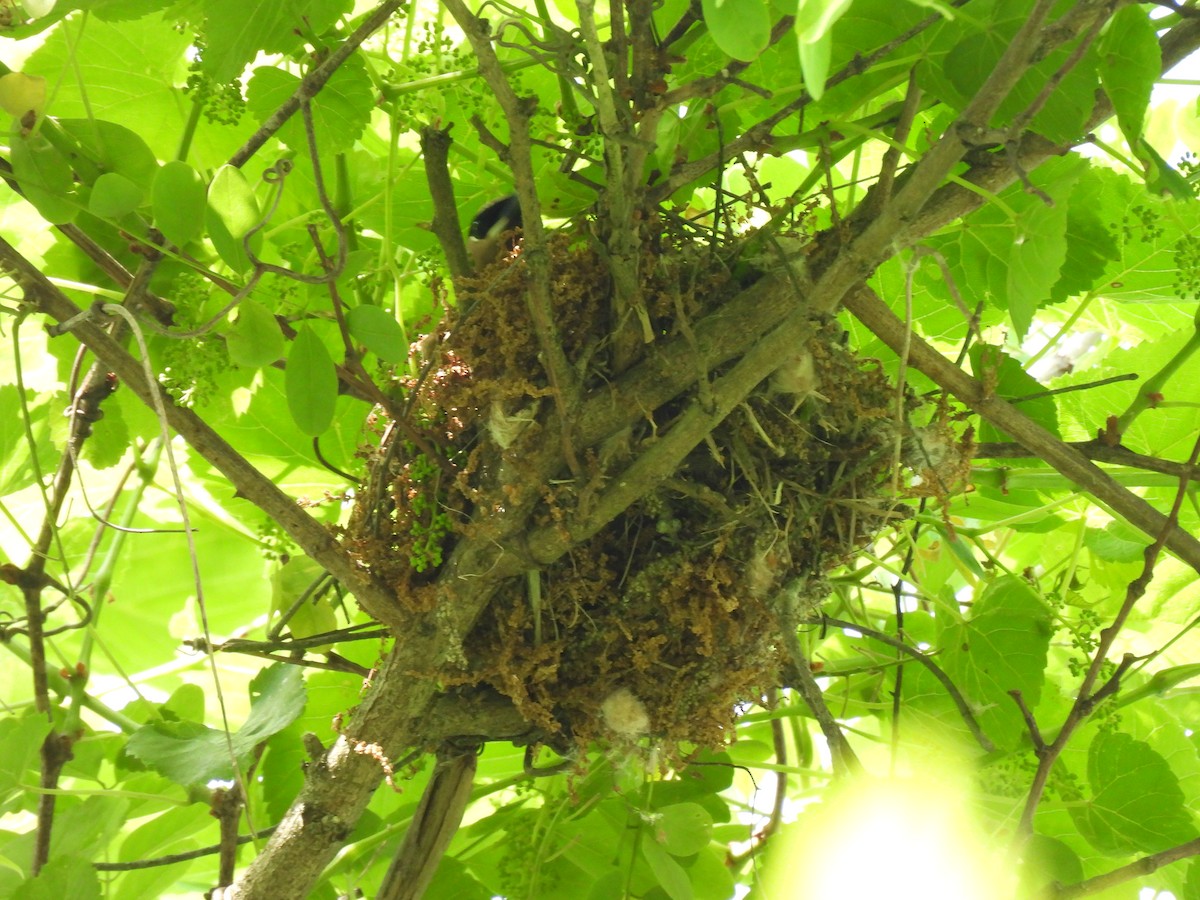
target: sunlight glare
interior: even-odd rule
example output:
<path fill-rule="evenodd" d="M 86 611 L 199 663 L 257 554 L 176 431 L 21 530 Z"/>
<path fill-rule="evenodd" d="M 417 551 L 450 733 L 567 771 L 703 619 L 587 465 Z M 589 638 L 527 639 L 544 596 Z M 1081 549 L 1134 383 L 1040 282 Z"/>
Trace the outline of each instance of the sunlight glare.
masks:
<path fill-rule="evenodd" d="M 817 898 L 829 900 L 991 900 L 1013 896 L 996 857 L 987 852 L 983 835 L 969 818 L 966 785 L 952 785 L 953 779 L 864 780 L 797 822 L 788 838 L 792 851 L 785 855 L 786 863 L 772 867 L 768 897 L 777 900 L 788 898 Z"/>

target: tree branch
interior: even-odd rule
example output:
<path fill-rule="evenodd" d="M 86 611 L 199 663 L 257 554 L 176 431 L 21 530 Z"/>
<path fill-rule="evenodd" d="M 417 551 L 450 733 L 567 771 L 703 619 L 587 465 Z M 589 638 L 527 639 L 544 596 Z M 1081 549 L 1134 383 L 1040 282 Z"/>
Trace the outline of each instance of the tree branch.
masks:
<path fill-rule="evenodd" d="M 991 394 L 984 384 L 966 374 L 917 335 L 909 335 L 909 364 L 952 393 L 979 415 L 1007 433 L 1057 470 L 1148 535 L 1164 535 L 1168 548 L 1200 573 L 1200 541 L 1184 531 L 1146 501 L 1122 486 L 1077 450 L 1063 442 L 1027 417 L 1011 404 Z M 874 292 L 864 287 L 847 296 L 845 304 L 852 314 L 893 350 L 899 352 L 906 334 L 904 324 Z"/>
<path fill-rule="evenodd" d="M 163 399 L 169 424 L 200 455 L 226 476 L 239 495 L 273 517 L 310 557 L 342 582 L 372 616 L 390 627 L 396 623 L 394 594 L 356 566 L 330 533 L 264 475 L 256 470 L 228 443 L 192 411 L 175 405 L 166 395 Z M 8 242 L 0 238 L 0 262 L 25 290 L 27 301 L 71 332 L 147 406 L 153 407 L 153 393 L 158 387 L 147 384 L 141 364 L 107 333 L 97 313 L 82 311 Z"/>

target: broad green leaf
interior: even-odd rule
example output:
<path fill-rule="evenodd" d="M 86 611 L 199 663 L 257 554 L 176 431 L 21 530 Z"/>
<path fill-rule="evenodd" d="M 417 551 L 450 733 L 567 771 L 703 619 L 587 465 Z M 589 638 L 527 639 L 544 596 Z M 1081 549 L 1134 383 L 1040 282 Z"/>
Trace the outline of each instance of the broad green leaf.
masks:
<path fill-rule="evenodd" d="M 1007 312 L 1019 336 L 1025 334 L 1037 310 L 1048 303 L 1067 256 L 1067 215 L 1071 193 L 1085 166 L 1079 159 L 1054 159 L 1030 176 L 1031 183 L 1051 200 L 1052 205 L 1018 185 L 1001 194 L 1001 204 L 988 204 L 963 220 L 961 227 L 929 242 L 930 246 L 943 254 L 961 294 L 984 300 Z"/>
<path fill-rule="evenodd" d="M 732 874 L 724 859 L 724 854 L 714 847 L 706 847 L 697 854 L 686 870 L 690 880 L 696 900 L 727 900 L 736 895 L 737 891 Z M 743 841 L 749 839 L 749 834 L 738 835 L 736 840 Z"/>
<path fill-rule="evenodd" d="M 31 55 L 23 69 L 42 75 L 57 86 L 53 101 L 53 112 L 58 117 L 93 118 L 114 122 L 136 131 L 161 159 L 170 159 L 178 152 L 180 136 L 186 125 L 192 103 L 181 97 L 176 85 L 184 82 L 185 54 L 192 45 L 193 33 L 186 27 L 179 27 L 176 17 L 152 16 L 113 24 L 90 16 L 84 28 L 58 28 L 48 34 L 45 44 Z M 215 167 L 229 155 L 238 135 L 216 135 L 204 125 L 197 130 L 191 160 L 198 165 Z"/>
<path fill-rule="evenodd" d="M 333 24 L 339 16 L 349 11 L 352 4 L 343 0 L 302 0 L 286 3 L 246 3 L 239 0 L 203 0 L 207 45 L 203 58 L 204 71 L 218 82 L 226 82 L 238 76 L 260 51 L 287 52 L 299 46 L 307 34 L 321 31 Z"/>
<path fill-rule="evenodd" d="M 691 900 L 694 896 L 690 880 L 680 863 L 665 849 L 653 840 L 643 840 L 640 844 L 643 856 L 661 887 L 672 900 Z"/>
<path fill-rule="evenodd" d="M 91 859 L 102 853 L 125 823 L 130 807 L 130 800 L 121 796 L 93 795 L 76 804 L 68 804 L 56 812 L 55 823 L 56 832 L 54 842 L 55 852 L 67 856 L 79 855 Z"/>
<path fill-rule="evenodd" d="M 103 408 L 104 416 L 94 424 L 92 434 L 84 447 L 83 457 L 97 469 L 104 469 L 117 464 L 123 458 L 131 443 L 131 433 L 118 395 L 107 399 Z"/>
<path fill-rule="evenodd" d="M 118 173 L 123 176 L 148 193 L 158 169 L 157 159 L 145 142 L 138 134 L 122 125 L 112 122 L 94 119 L 59 119 L 59 124 L 79 145 L 90 160 L 104 172 Z"/>
<path fill-rule="evenodd" d="M 196 850 L 206 842 L 200 833 L 210 829 L 213 821 L 210 810 L 202 804 L 197 803 L 184 807 L 172 807 L 157 815 L 139 815 L 137 824 L 132 821 L 120 845 L 118 861 L 129 862 Z M 112 900 L 139 900 L 167 895 L 176 881 L 177 874 L 170 871 L 174 866 L 156 866 L 123 873 L 108 895 Z"/>
<path fill-rule="evenodd" d="M 238 305 L 238 317 L 227 338 L 227 349 L 231 360 L 234 364 L 250 368 L 260 368 L 282 359 L 286 350 L 286 342 L 273 313 L 255 299 L 247 297 Z"/>
<path fill-rule="evenodd" d="M 1069 296 L 1083 294 L 1092 289 L 1103 275 L 1105 268 L 1120 256 L 1114 229 L 1116 223 L 1105 214 L 1105 200 L 1102 186 L 1090 169 L 1083 172 L 1069 199 L 1066 226 L 1066 253 L 1060 272 L 1059 280 L 1053 286 L 1050 293 L 1051 302 L 1061 302 Z"/>
<path fill-rule="evenodd" d="M 208 189 L 206 223 L 209 235 L 222 259 L 236 272 L 246 272 L 252 263 L 244 250 L 243 239 L 260 220 L 260 210 L 253 191 L 241 170 L 227 164 L 217 171 Z M 252 248 L 262 241 L 257 231 L 251 240 Z"/>
<path fill-rule="evenodd" d="M 1142 7 L 1131 4 L 1118 10 L 1108 23 L 1098 45 L 1100 77 L 1116 111 L 1119 124 L 1128 144 L 1133 148 L 1139 145 L 1152 90 L 1161 73 L 1160 49 L 1155 27 Z"/>
<path fill-rule="evenodd" d="M 256 744 L 286 727 L 303 711 L 305 700 L 305 687 L 300 668 L 291 665 L 277 664 L 263 669 L 250 682 L 251 715 L 238 734 L 238 738 Z"/>
<path fill-rule="evenodd" d="M 205 713 L 205 692 L 199 685 L 191 684 L 184 684 L 174 691 L 161 708 L 164 712 L 173 714 L 177 718 L 185 720 L 202 721 Z"/>
<path fill-rule="evenodd" d="M 1048 396 L 1035 396 L 1044 392 L 1044 387 L 1024 370 L 1020 364 L 1005 353 L 1001 348 L 984 344 L 976 344 L 970 348 L 969 355 L 974 376 L 986 384 L 992 385 L 997 396 L 1010 401 L 1018 401 L 1021 412 L 1052 433 L 1058 434 L 1057 410 L 1053 398 Z M 984 423 L 980 432 L 982 440 L 1010 439 L 988 423 Z"/>
<path fill-rule="evenodd" d="M 771 13 L 769 0 L 702 0 L 703 17 L 710 35 L 721 50 L 732 58 L 746 62 L 753 61 L 767 48 L 770 39 Z"/>
<path fill-rule="evenodd" d="M 461 861 L 446 854 L 438 864 L 437 870 L 424 895 L 431 898 L 439 897 L 452 898 L 456 900 L 493 900 L 494 892 L 472 874 L 470 868 Z"/>
<path fill-rule="evenodd" d="M 305 692 L 302 676 L 297 668 L 277 663 L 261 671 L 250 683 L 251 712 L 244 726 L 231 736 L 194 722 L 161 722 L 145 726 L 131 736 L 127 746 L 128 752 L 170 779 L 181 784 L 203 784 L 214 779 L 230 779 L 233 774 L 230 749 L 240 761 L 260 743 L 287 726 L 303 711 Z"/>
<path fill-rule="evenodd" d="M 35 468 L 28 454 L 29 448 L 22 428 L 0 429 L 0 496 L 16 492 L 35 483 Z M 24 405 L 29 414 L 29 424 L 37 446 L 37 463 L 42 472 L 51 470 L 56 463 L 54 458 L 46 452 L 52 449 L 48 436 L 50 431 L 49 419 L 51 406 L 48 395 L 32 398 Z M 15 385 L 8 384 L 0 386 L 0 421 L 17 422 L 23 415 L 20 395 Z M 56 418 L 60 410 L 55 408 L 54 413 Z"/>
<path fill-rule="evenodd" d="M 1035 709 L 1040 699 L 1045 678 L 1045 668 L 1052 629 L 1049 610 L 1029 586 L 1016 577 L 1004 576 L 988 584 L 976 600 L 969 619 L 946 629 L 940 641 L 942 667 L 975 708 L 984 731 L 1001 746 L 1016 746 L 1024 737 L 1020 713 L 1009 692 L 1020 691 L 1027 709 Z"/>
<path fill-rule="evenodd" d="M 109 172 L 101 175 L 94 184 L 88 202 L 89 212 L 100 218 L 119 218 L 133 212 L 142 202 L 144 195 L 142 190 L 125 176 L 115 172 Z"/>
<path fill-rule="evenodd" d="M 347 151 L 352 148 L 368 123 L 375 105 L 376 95 L 362 59 L 352 55 L 333 75 L 311 103 L 314 134 L 323 156 Z M 261 119 L 266 119 L 299 88 L 300 80 L 296 75 L 274 67 L 260 67 L 255 69 L 247 88 L 247 107 Z M 278 132 L 278 138 L 307 160 L 309 153 L 303 118 L 298 112 Z"/>
<path fill-rule="evenodd" d="M 594 881 L 591 892 L 587 895 L 587 900 L 610 900 L 614 897 L 621 896 L 624 891 L 627 880 L 627 874 L 619 870 L 611 870 L 606 872 Z"/>
<path fill-rule="evenodd" d="M 674 163 L 680 138 L 681 120 L 677 112 L 673 109 L 666 109 L 659 121 L 656 132 L 655 160 L 660 169 L 668 171 Z"/>
<path fill-rule="evenodd" d="M 211 813 L 199 804 L 189 806 L 169 808 L 139 826 L 122 842 L 118 859 L 122 861 L 132 861 L 161 855 L 194 846 L 196 842 L 192 836 L 205 829 L 212 821 Z"/>
<path fill-rule="evenodd" d="M 689 856 L 697 853 L 710 842 L 713 823 L 707 811 L 697 803 L 682 803 L 662 807 L 656 811 L 653 824 L 655 839 L 670 853 L 675 856 Z"/>
<path fill-rule="evenodd" d="M 288 357 L 286 375 L 286 386 L 288 407 L 296 424 L 303 433 L 314 437 L 324 432 L 332 421 L 337 393 L 337 377 L 332 359 L 326 347 L 307 325 L 299 330 Z"/>
<path fill-rule="evenodd" d="M 1084 545 L 1092 554 L 1107 561 L 1124 563 L 1138 561 L 1144 559 L 1144 551 L 1151 541 L 1139 531 L 1121 522 L 1110 522 L 1102 529 L 1089 527 L 1085 533 Z"/>
<path fill-rule="evenodd" d="M 408 349 L 403 330 L 393 315 L 380 307 L 368 305 L 361 305 L 349 311 L 347 322 L 351 336 L 360 342 L 384 361 L 393 364 L 402 362 L 408 356 Z"/>
<path fill-rule="evenodd" d="M 1099 732 L 1092 742 L 1088 754 L 1088 780 L 1093 794 L 1087 803 L 1070 808 L 1074 819 L 1091 844 L 1102 853 L 1113 855 L 1157 852 L 1195 838 L 1197 831 L 1176 778 L 1164 758 L 1145 743 L 1120 732 Z"/>
<path fill-rule="evenodd" d="M 208 200 L 210 211 L 218 217 L 233 237 L 242 237 L 259 222 L 261 214 L 254 192 L 245 176 L 240 169 L 227 165 L 217 171 L 208 190 Z"/>
<path fill-rule="evenodd" d="M 224 733 L 193 722 L 168 722 L 146 725 L 132 735 L 127 746 L 130 754 L 166 777 L 180 784 L 202 784 L 214 779 L 230 779 L 234 774 Z"/>
<path fill-rule="evenodd" d="M 1029 896 L 1037 896 L 1054 884 L 1073 884 L 1082 880 L 1084 876 L 1078 853 L 1062 841 L 1040 834 L 1033 834 L 1024 847 L 1021 871 L 1021 886 Z"/>
<path fill-rule="evenodd" d="M 1051 289 L 1058 280 L 1067 252 L 1066 239 L 1068 204 L 1064 199 L 1049 205 L 1042 203 L 1031 204 L 1020 215 L 1016 222 L 1014 240 L 1007 260 L 1006 307 L 1013 322 L 1018 338 L 1027 334 L 1037 310 L 1049 300 Z"/>
<path fill-rule="evenodd" d="M 1048 54 L 1025 74 L 1001 105 L 993 122 L 994 126 L 1007 123 L 1027 109 L 1043 92 L 1050 78 L 1061 78 L 1056 88 L 1045 99 L 1041 109 L 1032 121 L 1033 129 L 1054 142 L 1069 142 L 1079 140 L 1093 105 L 1097 82 L 1094 57 L 1090 53 L 1068 67 L 1064 78 L 1062 71 L 1070 53 L 1066 48 Z M 939 88 L 948 89 L 948 100 L 960 109 L 979 90 L 990 76 L 1023 21 L 1024 13 L 1019 3 L 996 3 L 996 20 L 982 31 L 970 29 L 945 55 L 941 68 L 933 76 Z M 986 13 L 986 6 L 975 13 Z"/>
<path fill-rule="evenodd" d="M 185 162 L 173 160 L 164 164 L 156 174 L 152 189 L 152 206 L 155 225 L 172 244 L 182 247 L 199 237 L 203 233 L 205 212 L 207 203 L 206 189 L 202 178 L 194 168 Z"/>
<path fill-rule="evenodd" d="M 10 896 L 15 900 L 59 900 L 70 897 L 74 900 L 99 900 L 103 895 L 98 876 L 90 860 L 85 857 L 56 853 L 40 871 L 37 876 L 28 880 Z"/>
<path fill-rule="evenodd" d="M 24 137 L 19 132 L 19 125 L 15 125 L 10 140 L 13 175 L 26 198 L 50 224 L 65 224 L 73 221 L 80 211 L 80 202 L 75 190 L 73 171 L 69 161 L 39 133 Z"/>

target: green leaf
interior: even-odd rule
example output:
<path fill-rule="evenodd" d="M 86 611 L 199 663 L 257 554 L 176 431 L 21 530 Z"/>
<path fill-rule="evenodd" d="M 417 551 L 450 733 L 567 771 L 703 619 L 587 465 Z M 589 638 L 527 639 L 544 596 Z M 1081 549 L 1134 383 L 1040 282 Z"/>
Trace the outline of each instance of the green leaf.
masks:
<path fill-rule="evenodd" d="M 219 255 L 236 272 L 245 272 L 252 266 L 243 244 L 244 238 L 260 220 L 261 214 L 253 191 L 241 170 L 226 164 L 217 171 L 208 190 L 206 223 L 209 235 Z M 252 239 L 252 250 L 262 241 L 257 231 Z"/>
<path fill-rule="evenodd" d="M 129 128 L 113 122 L 96 119 L 59 119 L 59 126 L 77 142 L 89 159 L 104 172 L 116 173 L 124 176 L 144 191 L 149 192 L 158 169 L 158 162 L 154 154 L 140 136 Z"/>
<path fill-rule="evenodd" d="M 164 9 L 174 4 L 175 0 L 77 0 L 73 5 L 79 8 L 92 10 L 101 21 L 111 22 L 135 20 Z"/>
<path fill-rule="evenodd" d="M 802 43 L 813 43 L 829 35 L 833 26 L 850 8 L 852 0 L 799 0 L 795 16 L 794 26 L 798 40 Z"/>
<path fill-rule="evenodd" d="M 66 805 L 56 813 L 55 828 L 54 853 L 66 856 L 80 856 L 91 859 L 103 853 L 106 847 L 121 829 L 128 817 L 130 801 L 120 796 L 94 795 L 77 804 Z"/>
<path fill-rule="evenodd" d="M 368 123 L 375 104 L 376 95 L 364 63 L 360 57 L 351 56 L 333 75 L 311 103 L 314 132 L 322 156 L 350 151 Z M 298 89 L 300 80 L 298 76 L 274 67 L 260 67 L 255 69 L 247 88 L 247 107 L 261 119 L 266 119 Z M 278 132 L 279 139 L 307 160 L 308 146 L 302 115 L 296 113 Z"/>
<path fill-rule="evenodd" d="M 769 46 L 771 25 L 770 0 L 702 0 L 703 17 L 709 33 L 720 50 L 735 59 L 746 62 L 755 60 Z"/>
<path fill-rule="evenodd" d="M 203 232 L 207 202 L 206 189 L 202 178 L 194 168 L 185 162 L 174 160 L 166 163 L 157 171 L 152 188 L 152 207 L 155 225 L 169 241 L 177 246 L 182 247 L 199 237 Z"/>
<path fill-rule="evenodd" d="M 1016 233 L 1008 256 L 1005 290 L 1006 305 L 1018 338 L 1027 334 L 1037 310 L 1048 301 L 1051 289 L 1058 280 L 1067 252 L 1066 239 L 1068 204 L 1061 200 L 1051 205 L 1044 203 L 1031 204 L 1018 217 L 1014 224 Z"/>
<path fill-rule="evenodd" d="M 131 736 L 127 748 L 130 754 L 173 781 L 182 784 L 202 784 L 214 779 L 230 779 L 234 774 L 224 733 L 193 722 L 171 722 L 145 725 Z"/>
<path fill-rule="evenodd" d="M 997 396 L 1010 401 L 1019 400 L 1020 411 L 1053 434 L 1058 434 L 1057 410 L 1052 396 L 1035 396 L 1044 392 L 1044 387 L 1024 370 L 1022 366 L 998 347 L 985 344 L 976 344 L 970 348 L 969 357 L 975 377 L 994 387 Z M 980 431 L 981 440 L 1010 439 L 1007 435 L 985 422 Z"/>
<path fill-rule="evenodd" d="M 829 71 L 832 42 L 829 34 L 825 34 L 814 41 L 799 41 L 798 46 L 800 63 L 803 74 L 805 88 L 814 100 L 820 100 L 824 93 L 825 83 Z"/>
<path fill-rule="evenodd" d="M 248 749 L 285 728 L 303 712 L 306 694 L 301 669 L 293 665 L 275 664 L 260 671 L 250 683 L 251 714 L 237 736 L 239 740 L 248 744 Z"/>
<path fill-rule="evenodd" d="M 58 28 L 48 34 L 45 44 L 31 55 L 25 70 L 42 74 L 57 85 L 53 100 L 53 111 L 58 117 L 97 118 L 130 127 L 164 160 L 174 157 L 192 104 L 182 100 L 177 84 L 186 61 L 183 54 L 192 46 L 192 33 L 174 17 L 152 16 L 116 24 L 89 17 L 85 28 Z M 211 130 L 203 127 L 198 130 L 192 160 L 197 165 L 214 167 L 227 157 L 236 143 L 225 136 L 215 140 Z"/>
<path fill-rule="evenodd" d="M 1102 559 L 1113 562 L 1132 562 L 1144 559 L 1144 552 L 1150 540 L 1139 531 L 1122 522 L 1110 522 L 1102 529 L 1090 527 L 1085 532 L 1084 545 L 1091 553 Z"/>
<path fill-rule="evenodd" d="M 727 900 L 737 894 L 733 877 L 721 853 L 715 848 L 706 847 L 697 854 L 694 860 L 686 869 L 690 879 L 696 900 Z M 747 840 L 749 835 L 738 837 L 738 840 Z"/>
<path fill-rule="evenodd" d="M 0 812 L 12 811 L 19 807 L 23 793 L 22 785 L 28 783 L 27 778 L 33 778 L 39 763 L 41 747 L 52 726 L 43 715 L 29 714 L 19 718 L 11 716 L 0 720 Z"/>
<path fill-rule="evenodd" d="M 930 241 L 931 246 L 943 253 L 961 293 L 967 291 L 1007 312 L 1019 336 L 1026 333 L 1036 311 L 1048 302 L 1067 256 L 1067 217 L 1071 192 L 1086 166 L 1079 159 L 1057 159 L 1047 163 L 1030 176 L 1030 183 L 1046 196 L 1034 195 L 1018 185 L 1001 194 L 1001 203 L 986 205 L 965 219 L 960 229 Z"/>
<path fill-rule="evenodd" d="M 943 668 L 976 709 L 981 725 L 992 739 L 1003 746 L 1016 746 L 1024 737 L 1020 713 L 1009 692 L 1019 690 L 1028 709 L 1036 708 L 1041 696 L 1052 629 L 1049 610 L 1029 586 L 1017 578 L 1006 575 L 988 584 L 976 601 L 968 621 L 948 627 L 941 638 Z"/>
<path fill-rule="evenodd" d="M 819 101 L 823 96 L 830 65 L 833 43 L 832 27 L 850 8 L 852 0 L 799 0 L 794 26 L 798 43 L 799 57 L 805 88 L 813 99 Z"/>
<path fill-rule="evenodd" d="M 1100 78 L 1117 114 L 1118 122 L 1128 144 L 1133 148 L 1139 145 L 1153 86 L 1161 74 L 1161 53 L 1155 28 L 1145 9 L 1137 5 L 1128 5 L 1118 10 L 1109 21 L 1098 44 Z"/>
<path fill-rule="evenodd" d="M 1195 838 L 1197 833 L 1177 779 L 1164 758 L 1147 744 L 1123 733 L 1101 732 L 1092 740 L 1088 755 L 1088 778 L 1093 797 L 1085 804 L 1071 807 L 1072 816 L 1090 843 L 1099 851 L 1111 855 L 1157 852 Z"/>
<path fill-rule="evenodd" d="M 93 900 L 103 896 L 98 876 L 91 862 L 85 858 L 56 853 L 40 871 L 36 877 L 30 879 L 11 895 L 14 900 L 59 900 L 70 897 L 74 900 Z"/>
<path fill-rule="evenodd" d="M 680 863 L 655 841 L 643 840 L 640 846 L 644 857 L 659 884 L 672 900 L 693 900 L 694 895 L 690 880 Z"/>
<path fill-rule="evenodd" d="M 1200 862 L 1193 860 L 1187 865 L 1187 873 L 1182 894 L 1179 900 L 1198 900 L 1200 897 Z"/>
<path fill-rule="evenodd" d="M 227 339 L 227 348 L 231 361 L 237 365 L 253 369 L 272 364 L 283 357 L 286 349 L 286 342 L 273 313 L 257 300 L 247 297 L 238 305 L 238 317 Z"/>
<path fill-rule="evenodd" d="M 1084 874 L 1078 854 L 1065 842 L 1040 834 L 1033 834 L 1024 847 L 1021 875 L 1022 896 L 1041 896 L 1049 886 L 1056 884 L 1073 884 L 1083 880 Z"/>
<path fill-rule="evenodd" d="M 119 218 L 132 212 L 140 206 L 144 196 L 143 192 L 137 185 L 119 173 L 109 172 L 101 175 L 96 181 L 91 192 L 88 205 L 90 213 L 100 218 Z"/>
<path fill-rule="evenodd" d="M 337 377 L 333 362 L 325 346 L 308 326 L 303 326 L 298 333 L 288 357 L 286 373 L 286 388 L 288 407 L 299 429 L 305 434 L 314 437 L 324 432 L 332 421 L 337 393 Z"/>
<path fill-rule="evenodd" d="M 1052 287 L 1050 295 L 1051 302 L 1061 302 L 1070 296 L 1082 294 L 1090 290 L 1103 275 L 1105 268 L 1120 255 L 1113 228 L 1116 223 L 1104 214 L 1106 203 L 1103 184 L 1090 169 L 1082 174 L 1069 199 L 1066 226 L 1066 253 L 1057 283 Z"/>
<path fill-rule="evenodd" d="M 227 82 L 238 76 L 260 51 L 285 53 L 299 47 L 307 34 L 318 33 L 333 24 L 339 16 L 349 11 L 352 4 L 343 0 L 301 0 L 285 3 L 246 3 L 241 0 L 204 0 L 206 48 L 203 58 L 203 70 L 218 82 Z"/>
<path fill-rule="evenodd" d="M 145 726 L 131 736 L 127 746 L 128 752 L 168 778 L 181 784 L 202 784 L 215 779 L 228 780 L 234 775 L 229 750 L 241 761 L 260 743 L 285 728 L 302 713 L 305 700 L 303 679 L 297 667 L 276 664 L 261 671 L 250 683 L 251 712 L 244 726 L 231 736 L 195 722 L 161 722 Z"/>
<path fill-rule="evenodd" d="M 321 566 L 306 556 L 296 556 L 291 558 L 271 575 L 272 595 L 271 610 L 273 618 L 277 618 L 289 610 L 324 572 Z M 310 600 L 298 606 L 286 625 L 294 637 L 304 637 L 333 630 L 336 626 L 336 615 L 330 603 L 324 599 Z"/>
<path fill-rule="evenodd" d="M 713 824 L 711 817 L 703 807 L 695 803 L 680 803 L 661 808 L 656 812 L 654 822 L 654 838 L 671 854 L 677 856 L 689 856 L 697 853 L 710 842 Z"/>
<path fill-rule="evenodd" d="M 1146 140 L 1142 138 L 1134 146 L 1135 154 L 1145 167 L 1146 172 L 1147 188 L 1157 194 L 1188 202 L 1196 200 L 1196 193 L 1190 182 L 1161 156 Z"/>
<path fill-rule="evenodd" d="M 65 224 L 73 221 L 80 211 L 80 202 L 75 190 L 73 170 L 69 161 L 40 134 L 21 136 L 19 124 L 15 123 L 10 140 L 13 175 L 26 198 L 50 224 Z"/>
<path fill-rule="evenodd" d="M 361 305 L 349 311 L 347 322 L 351 336 L 360 342 L 385 362 L 396 364 L 407 358 L 408 349 L 403 330 L 393 315 L 380 307 L 369 305 Z"/>

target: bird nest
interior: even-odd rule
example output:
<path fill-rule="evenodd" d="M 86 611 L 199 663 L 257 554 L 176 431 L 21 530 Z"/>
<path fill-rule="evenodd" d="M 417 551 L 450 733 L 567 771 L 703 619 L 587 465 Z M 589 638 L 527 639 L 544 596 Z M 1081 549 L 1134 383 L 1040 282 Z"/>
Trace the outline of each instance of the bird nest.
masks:
<path fill-rule="evenodd" d="M 718 745 L 727 739 L 738 706 L 779 683 L 782 653 L 777 637 L 781 607 L 821 600 L 824 573 L 850 559 L 898 516 L 891 481 L 897 444 L 896 393 L 877 362 L 854 356 L 835 322 L 826 321 L 783 371 L 746 400 L 692 451 L 680 468 L 590 539 L 541 571 L 535 582 L 515 578 L 496 595 L 463 643 L 463 658 L 430 675 L 445 684 L 486 684 L 510 698 L 527 720 L 562 745 L 600 738 L 630 740 L 646 734 L 670 742 Z M 410 419 L 454 468 L 432 463 L 402 431 L 390 428 L 376 460 L 380 490 L 363 492 L 347 537 L 359 556 L 414 611 L 432 611 L 439 567 L 478 511 L 506 504 L 518 489 L 540 491 L 532 526 L 553 525 L 580 504 L 588 478 L 602 485 L 600 459 L 631 459 L 669 429 L 689 397 L 659 407 L 611 445 L 580 456 L 583 478 L 528 485 L 521 464 L 549 439 L 539 424 L 553 408 L 527 306 L 528 268 L 518 255 L 457 284 L 459 315 L 451 315 L 424 344 L 424 375 L 409 382 Z M 583 375 L 585 389 L 609 390 L 610 275 L 593 250 L 557 236 L 548 243 L 554 317 L 568 362 Z M 714 264 L 709 253 L 646 254 L 642 292 L 653 329 L 665 340 L 738 292 L 755 276 Z"/>

